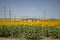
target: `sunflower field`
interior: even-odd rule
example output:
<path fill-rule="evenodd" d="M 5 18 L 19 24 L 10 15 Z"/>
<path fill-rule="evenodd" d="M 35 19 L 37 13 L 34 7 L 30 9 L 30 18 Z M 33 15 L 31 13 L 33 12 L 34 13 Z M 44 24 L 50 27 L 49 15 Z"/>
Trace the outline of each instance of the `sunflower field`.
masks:
<path fill-rule="evenodd" d="M 60 40 L 60 20 L 58 21 L 54 20 L 56 21 L 43 21 L 35 22 L 37 21 L 33 22 L 29 22 L 17 21 L 0 21 L 0 37 L 5 37 L 16 38 L 20 38 L 31 39 L 35 40 L 42 39 L 46 37 L 54 38 L 55 39 L 59 39 Z"/>
<path fill-rule="evenodd" d="M 60 26 L 60 20 L 56 20 L 54 21 L 41 21 L 37 22 L 37 21 L 32 22 L 28 22 L 18 21 L 0 21 L 0 25 L 8 25 L 9 26 L 14 25 L 18 25 L 22 26 L 20 25 L 29 26 L 42 26 L 46 27 L 51 26 L 55 26 L 59 28 Z"/>

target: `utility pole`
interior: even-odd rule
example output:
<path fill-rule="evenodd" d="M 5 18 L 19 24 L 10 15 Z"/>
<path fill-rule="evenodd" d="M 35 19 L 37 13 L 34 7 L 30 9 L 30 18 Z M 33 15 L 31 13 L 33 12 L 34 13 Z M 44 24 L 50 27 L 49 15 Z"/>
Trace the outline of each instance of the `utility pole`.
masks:
<path fill-rule="evenodd" d="M 43 17 L 44 21 L 45 19 L 45 9 L 42 9 Z"/>
<path fill-rule="evenodd" d="M 14 16 L 14 22 L 16 20 L 16 16 Z"/>
<path fill-rule="evenodd" d="M 4 20 L 6 20 L 6 6 L 4 6 Z"/>
<path fill-rule="evenodd" d="M 43 16 L 43 9 L 41 7 L 41 13 L 40 20 L 42 20 Z"/>
<path fill-rule="evenodd" d="M 11 21 L 11 10 L 9 10 L 9 18 Z"/>
<path fill-rule="evenodd" d="M 43 10 L 43 15 L 45 20 L 45 10 Z"/>

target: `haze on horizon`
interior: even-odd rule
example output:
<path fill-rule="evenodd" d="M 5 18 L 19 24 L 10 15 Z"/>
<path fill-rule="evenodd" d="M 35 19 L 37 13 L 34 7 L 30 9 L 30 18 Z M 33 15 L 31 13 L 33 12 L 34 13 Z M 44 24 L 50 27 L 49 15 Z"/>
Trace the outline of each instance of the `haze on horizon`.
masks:
<path fill-rule="evenodd" d="M 0 0 L 0 18 L 4 18 L 5 17 L 4 14 L 4 7 L 6 7 L 6 18 L 9 18 L 9 10 L 11 10 L 11 16 L 12 18 L 17 17 L 15 18 L 20 18 L 24 16 L 35 17 L 40 18 L 38 17 L 43 18 L 44 18 L 44 12 L 45 14 L 45 18 L 49 18 L 60 19 L 60 0 Z"/>

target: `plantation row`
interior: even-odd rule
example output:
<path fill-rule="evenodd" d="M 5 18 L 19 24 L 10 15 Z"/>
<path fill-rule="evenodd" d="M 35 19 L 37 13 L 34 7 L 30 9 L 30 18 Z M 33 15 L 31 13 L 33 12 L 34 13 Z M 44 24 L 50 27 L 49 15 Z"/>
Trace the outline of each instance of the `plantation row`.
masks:
<path fill-rule="evenodd" d="M 8 26 L 2 25 L 4 26 L 0 26 L 0 37 L 5 37 L 18 38 L 22 38 L 29 39 L 27 38 L 39 39 L 37 38 L 41 39 L 45 37 L 58 38 L 60 38 L 60 28 L 56 28 L 51 26 L 52 27 L 45 27 L 47 28 L 43 27 L 33 26 Z"/>

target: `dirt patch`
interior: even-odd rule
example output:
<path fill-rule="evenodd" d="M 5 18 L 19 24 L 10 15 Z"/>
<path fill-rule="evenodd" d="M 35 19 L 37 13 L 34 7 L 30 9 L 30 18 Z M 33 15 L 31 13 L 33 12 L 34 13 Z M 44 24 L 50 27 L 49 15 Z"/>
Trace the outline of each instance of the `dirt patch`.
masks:
<path fill-rule="evenodd" d="M 0 40 L 27 40 L 24 38 L 10 38 L 0 37 Z"/>
<path fill-rule="evenodd" d="M 52 39 L 48 37 L 43 39 L 46 40 L 60 40 L 58 39 Z"/>

